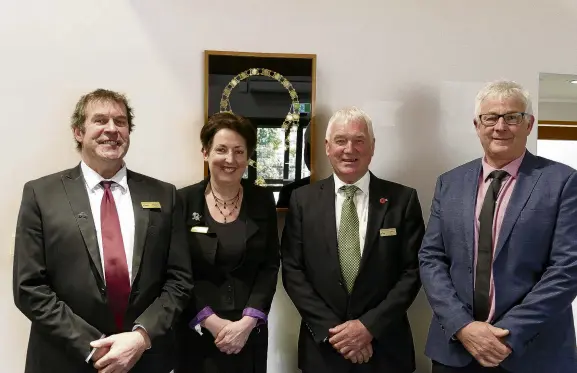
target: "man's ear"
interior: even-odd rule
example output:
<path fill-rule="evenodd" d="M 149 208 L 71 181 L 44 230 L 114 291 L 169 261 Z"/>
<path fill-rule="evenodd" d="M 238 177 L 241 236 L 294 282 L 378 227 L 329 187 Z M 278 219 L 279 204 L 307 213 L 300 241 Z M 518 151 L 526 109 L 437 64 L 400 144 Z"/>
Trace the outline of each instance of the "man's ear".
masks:
<path fill-rule="evenodd" d="M 528 122 L 528 129 L 529 133 L 530 133 L 534 125 L 535 117 L 532 115 L 530 115 Z"/>
<path fill-rule="evenodd" d="M 75 140 L 81 143 L 83 143 L 82 142 L 84 135 L 84 128 L 73 127 L 73 133 Z"/>

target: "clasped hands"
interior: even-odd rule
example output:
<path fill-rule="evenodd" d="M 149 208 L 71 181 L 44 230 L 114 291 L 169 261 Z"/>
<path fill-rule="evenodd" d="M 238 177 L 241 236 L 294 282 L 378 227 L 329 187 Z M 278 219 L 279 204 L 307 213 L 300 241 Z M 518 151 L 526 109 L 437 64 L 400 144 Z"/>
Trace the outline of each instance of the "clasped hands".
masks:
<path fill-rule="evenodd" d="M 367 363 L 373 355 L 372 342 L 373 337 L 366 327 L 358 320 L 350 320 L 329 330 L 329 343 L 345 358 L 356 364 Z"/>
<path fill-rule="evenodd" d="M 143 329 L 139 328 L 134 331 L 116 334 L 102 339 L 91 342 L 90 346 L 97 349 L 92 357 L 93 364 L 98 373 L 128 373 L 140 358 L 146 349 L 150 347 L 150 340 L 146 332 Z"/>
<path fill-rule="evenodd" d="M 203 327 L 209 330 L 215 339 L 215 346 L 222 352 L 228 354 L 238 354 L 245 345 L 248 338 L 257 323 L 257 319 L 249 316 L 245 316 L 241 319 L 235 322 L 221 318 L 214 314 L 204 320 L 201 324 Z"/>
<path fill-rule="evenodd" d="M 456 333 L 456 337 L 473 357 L 484 367 L 497 367 L 512 351 L 510 347 L 504 342 L 504 338 L 509 334 L 509 330 L 498 328 L 485 322 L 474 321 L 462 328 Z"/>

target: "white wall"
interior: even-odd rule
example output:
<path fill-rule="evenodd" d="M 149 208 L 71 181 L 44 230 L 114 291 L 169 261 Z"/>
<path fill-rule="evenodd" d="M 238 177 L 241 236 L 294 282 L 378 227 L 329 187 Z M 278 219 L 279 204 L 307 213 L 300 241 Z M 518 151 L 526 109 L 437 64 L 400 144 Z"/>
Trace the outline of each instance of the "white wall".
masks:
<path fill-rule="evenodd" d="M 131 168 L 171 182 L 180 187 L 202 178 L 202 163 L 198 138 L 203 112 L 203 49 L 275 52 L 316 53 L 318 57 L 318 83 L 317 98 L 321 134 L 330 113 L 343 105 L 356 104 L 371 108 L 376 119 L 378 148 L 372 169 L 377 175 L 417 187 L 426 218 L 437 174 L 481 154 L 469 121 L 475 91 L 482 82 L 502 77 L 517 79 L 536 96 L 539 72 L 574 73 L 577 49 L 570 48 L 577 33 L 577 4 L 572 0 L 529 1 L 525 0 L 467 2 L 456 0 L 419 1 L 415 0 L 295 1 L 251 0 L 194 1 L 182 0 L 82 0 L 5 0 L 0 3 L 0 67 L 3 156 L 1 172 L 5 179 L 0 196 L 0 242 L 5 251 L 0 257 L 0 321 L 4 337 L 0 343 L 0 358 L 3 372 L 22 372 L 29 323 L 13 307 L 11 289 L 11 246 L 22 185 L 27 180 L 74 165 L 77 161 L 67 121 L 78 96 L 99 86 L 124 91 L 129 95 L 135 108 L 137 125 L 127 162 Z M 271 315 L 270 372 L 295 372 L 298 316 L 280 288 Z M 425 300 L 421 296 L 410 311 L 418 352 L 418 372 L 427 372 L 429 364 L 422 351 L 430 314 Z M 321 177 L 330 173 L 321 149 L 317 164 Z M 533 135 L 529 147 L 533 151 L 537 143 Z M 317 137 L 317 146 L 322 145 L 322 135 Z"/>
<path fill-rule="evenodd" d="M 563 163 L 577 170 L 577 141 L 561 140 L 538 140 L 537 151 L 537 155 Z"/>
<path fill-rule="evenodd" d="M 539 102 L 539 120 L 567 121 L 577 121 L 577 102 Z M 577 86 L 575 88 L 577 91 Z"/>
<path fill-rule="evenodd" d="M 553 140 L 538 140 L 537 149 L 537 155 L 544 157 L 566 164 L 575 169 L 577 169 L 577 141 Z M 574 323 L 577 330 L 577 299 L 573 302 L 572 309 L 573 307 Z M 572 119 L 566 119 L 569 120 L 577 120 L 577 116 Z M 542 107 L 542 102 L 538 105 Z"/>

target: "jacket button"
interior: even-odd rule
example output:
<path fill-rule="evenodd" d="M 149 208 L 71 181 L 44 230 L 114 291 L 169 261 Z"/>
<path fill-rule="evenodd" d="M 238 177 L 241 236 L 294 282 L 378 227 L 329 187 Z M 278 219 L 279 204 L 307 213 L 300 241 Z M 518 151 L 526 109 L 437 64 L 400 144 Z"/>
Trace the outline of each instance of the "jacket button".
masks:
<path fill-rule="evenodd" d="M 466 304 L 466 307 L 470 310 L 472 310 L 472 308 L 471 304 Z"/>

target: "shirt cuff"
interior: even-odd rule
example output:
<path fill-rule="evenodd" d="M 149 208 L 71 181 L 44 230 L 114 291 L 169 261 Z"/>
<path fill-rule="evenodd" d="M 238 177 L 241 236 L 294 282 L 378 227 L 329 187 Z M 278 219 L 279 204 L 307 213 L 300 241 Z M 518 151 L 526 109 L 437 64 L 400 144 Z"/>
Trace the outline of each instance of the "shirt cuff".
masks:
<path fill-rule="evenodd" d="M 209 307 L 208 306 L 204 308 L 189 322 L 189 326 L 192 330 L 193 329 L 203 321 L 210 316 L 214 314 L 213 310 Z"/>
<path fill-rule="evenodd" d="M 94 353 L 96 352 L 97 348 L 92 348 L 89 354 L 85 360 L 86 363 L 90 363 L 90 359 L 91 360 Z"/>
<path fill-rule="evenodd" d="M 254 308 L 253 308 L 247 307 L 249 308 L 245 308 L 242 314 L 243 316 L 247 316 L 252 317 L 257 319 L 257 326 L 264 324 L 267 322 L 267 315 L 263 312 Z"/>
<path fill-rule="evenodd" d="M 148 335 L 148 333 L 145 327 L 140 324 L 137 324 L 133 326 L 132 331 L 136 331 L 139 327 L 140 328 Z M 149 346 L 148 346 L 147 350 L 151 349 L 151 345 Z"/>
<path fill-rule="evenodd" d="M 90 359 L 91 360 L 94 353 L 96 352 L 97 348 L 92 348 L 89 354 L 85 360 L 86 363 L 90 363 Z M 105 338 L 107 336 L 104 334 L 102 334 L 100 338 L 101 339 Z"/>

